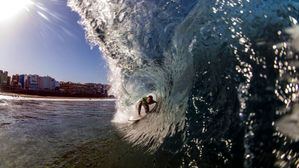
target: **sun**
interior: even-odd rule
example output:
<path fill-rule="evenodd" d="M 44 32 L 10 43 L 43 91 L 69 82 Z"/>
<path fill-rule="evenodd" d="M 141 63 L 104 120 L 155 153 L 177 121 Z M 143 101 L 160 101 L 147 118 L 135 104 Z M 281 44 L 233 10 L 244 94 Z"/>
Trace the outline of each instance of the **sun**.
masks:
<path fill-rule="evenodd" d="M 15 16 L 21 12 L 25 10 L 29 10 L 29 8 L 28 7 L 33 4 L 32 0 L 0 0 L 0 22 L 1 22 L 12 19 Z"/>

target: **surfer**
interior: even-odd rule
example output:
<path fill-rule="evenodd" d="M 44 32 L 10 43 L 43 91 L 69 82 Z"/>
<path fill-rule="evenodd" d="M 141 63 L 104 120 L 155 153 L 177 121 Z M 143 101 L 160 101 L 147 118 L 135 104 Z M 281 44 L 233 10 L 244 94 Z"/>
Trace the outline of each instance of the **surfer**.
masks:
<path fill-rule="evenodd" d="M 158 103 L 157 102 L 153 100 L 153 96 L 149 95 L 149 96 L 142 98 L 138 105 L 138 114 L 140 117 L 141 107 L 143 106 L 145 110 L 146 113 L 150 112 L 149 111 L 149 105 L 154 103 Z"/>

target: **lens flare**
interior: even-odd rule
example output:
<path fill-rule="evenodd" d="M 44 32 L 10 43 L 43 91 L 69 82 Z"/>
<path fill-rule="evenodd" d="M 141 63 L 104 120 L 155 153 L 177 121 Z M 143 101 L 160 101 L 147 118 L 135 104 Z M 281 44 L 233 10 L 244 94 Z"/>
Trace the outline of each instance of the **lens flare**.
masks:
<path fill-rule="evenodd" d="M 1 22 L 12 19 L 12 18 L 20 13 L 25 10 L 29 10 L 29 5 L 30 7 L 33 3 L 32 0 L 0 0 L 0 22 Z"/>

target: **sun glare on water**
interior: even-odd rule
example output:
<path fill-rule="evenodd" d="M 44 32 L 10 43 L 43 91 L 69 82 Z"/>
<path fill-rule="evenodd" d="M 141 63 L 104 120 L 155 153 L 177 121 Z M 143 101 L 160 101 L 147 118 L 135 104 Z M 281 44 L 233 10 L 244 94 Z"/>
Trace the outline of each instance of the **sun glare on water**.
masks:
<path fill-rule="evenodd" d="M 12 19 L 15 16 L 25 10 L 29 10 L 29 6 L 33 4 L 32 0 L 0 0 L 0 22 L 1 22 Z"/>

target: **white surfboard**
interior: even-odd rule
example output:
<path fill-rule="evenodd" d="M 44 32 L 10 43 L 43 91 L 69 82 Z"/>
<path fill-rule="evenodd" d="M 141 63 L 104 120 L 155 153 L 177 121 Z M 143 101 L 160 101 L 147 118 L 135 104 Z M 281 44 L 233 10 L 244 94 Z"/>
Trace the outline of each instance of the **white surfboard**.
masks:
<path fill-rule="evenodd" d="M 148 114 L 145 111 L 144 107 L 141 108 L 140 116 L 138 116 L 138 104 L 141 100 L 142 99 L 138 100 L 135 104 L 135 106 L 136 114 L 130 117 L 129 120 L 130 121 L 134 121 L 132 122 L 138 121 L 145 117 Z M 150 104 L 149 107 L 149 113 L 151 113 L 155 111 L 157 107 L 157 103 L 152 103 L 154 104 Z M 156 101 L 157 101 L 157 96 L 154 94 L 148 94 L 147 96 L 151 95 L 153 96 L 153 100 Z"/>

